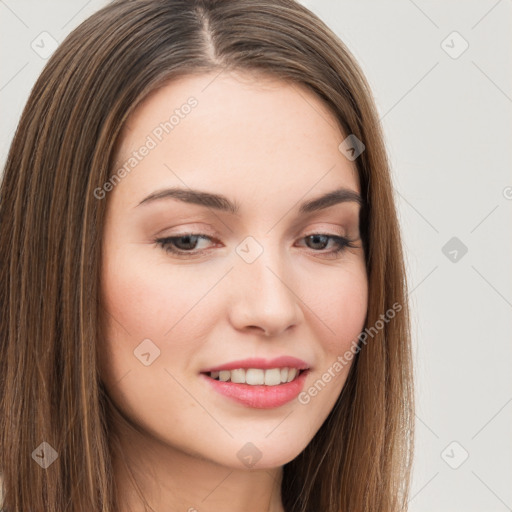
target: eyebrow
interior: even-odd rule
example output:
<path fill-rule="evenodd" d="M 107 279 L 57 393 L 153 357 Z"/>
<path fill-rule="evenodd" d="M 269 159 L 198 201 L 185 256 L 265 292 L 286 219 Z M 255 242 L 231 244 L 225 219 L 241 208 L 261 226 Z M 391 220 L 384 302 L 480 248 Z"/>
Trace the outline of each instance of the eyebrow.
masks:
<path fill-rule="evenodd" d="M 187 203 L 194 204 L 237 215 L 240 209 L 240 203 L 232 201 L 225 196 L 198 190 L 190 189 L 184 189 L 175 187 L 161 190 L 152 193 L 143 199 L 136 207 L 161 200 L 168 199 L 173 199 Z M 355 202 L 362 206 L 363 202 L 362 197 L 357 193 L 352 190 L 345 188 L 339 188 L 313 199 L 301 203 L 299 209 L 299 214 L 305 214 L 321 210 L 340 203 L 351 202 Z"/>

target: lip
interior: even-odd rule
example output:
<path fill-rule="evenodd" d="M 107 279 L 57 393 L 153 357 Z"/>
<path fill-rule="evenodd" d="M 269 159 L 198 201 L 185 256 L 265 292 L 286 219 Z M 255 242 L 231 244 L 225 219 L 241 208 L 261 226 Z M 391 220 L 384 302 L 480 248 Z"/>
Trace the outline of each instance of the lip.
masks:
<path fill-rule="evenodd" d="M 286 367 L 296 368 L 300 370 L 307 370 L 311 368 L 305 361 L 291 356 L 282 356 L 269 360 L 262 358 L 252 358 L 234 361 L 217 366 L 208 368 L 201 370 L 201 373 L 207 373 L 215 371 L 224 371 L 239 369 L 241 368 L 246 369 L 250 368 L 263 369 L 283 368 Z"/>
<path fill-rule="evenodd" d="M 201 372 L 200 377 L 206 380 L 212 387 L 217 392 L 231 400 L 250 408 L 263 409 L 277 408 L 295 399 L 303 389 L 305 380 L 310 371 L 306 368 L 297 378 L 290 382 L 273 386 L 244 384 L 228 382 L 218 381 L 209 377 L 209 376 Z M 240 366 L 236 366 L 230 369 L 242 368 Z M 275 359 L 271 364 L 275 364 Z M 252 368 L 255 366 L 247 366 Z"/>

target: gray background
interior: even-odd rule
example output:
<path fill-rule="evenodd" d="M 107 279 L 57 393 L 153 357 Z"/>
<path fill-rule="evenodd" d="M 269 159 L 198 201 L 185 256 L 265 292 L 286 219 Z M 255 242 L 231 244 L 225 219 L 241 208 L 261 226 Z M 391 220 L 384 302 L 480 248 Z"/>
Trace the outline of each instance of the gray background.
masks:
<path fill-rule="evenodd" d="M 360 62 L 373 90 L 380 114 L 393 169 L 395 191 L 404 237 L 412 304 L 417 398 L 417 447 L 410 504 L 410 512 L 437 511 L 512 511 L 512 354 L 511 219 L 512 201 L 511 148 L 512 138 L 511 0 L 453 1 L 410 0 L 364 1 L 304 0 L 304 4 L 314 11 L 339 35 Z M 55 40 L 60 41 L 85 18 L 107 3 L 99 0 L 48 1 L 0 0 L 0 106 L 1 110 L 0 157 L 3 165 L 21 110 Z"/>

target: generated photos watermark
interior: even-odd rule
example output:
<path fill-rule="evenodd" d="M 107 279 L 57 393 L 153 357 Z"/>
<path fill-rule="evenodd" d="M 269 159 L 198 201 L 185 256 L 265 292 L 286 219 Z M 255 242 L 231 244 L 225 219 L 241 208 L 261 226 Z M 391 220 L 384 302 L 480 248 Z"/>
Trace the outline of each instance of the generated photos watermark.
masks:
<path fill-rule="evenodd" d="M 151 151 L 157 147 L 159 143 L 179 125 L 192 111 L 198 104 L 198 100 L 192 96 L 187 99 L 180 107 L 175 109 L 173 113 L 168 119 L 163 121 L 158 125 L 148 134 L 144 143 L 137 149 L 132 152 L 130 156 L 101 187 L 95 188 L 93 193 L 95 198 L 100 200 L 105 198 L 107 192 L 112 191 L 118 183 L 130 173 Z"/>
<path fill-rule="evenodd" d="M 377 320 L 373 326 L 365 328 L 363 332 L 359 334 L 358 338 L 352 342 L 351 347 L 336 359 L 333 363 L 309 388 L 298 395 L 298 402 L 304 405 L 310 403 L 312 397 L 314 397 L 325 388 L 327 384 L 337 376 L 349 363 L 361 349 L 361 344 L 367 345 L 369 335 L 372 338 L 388 323 L 395 317 L 397 313 L 401 311 L 403 307 L 400 303 L 396 302 L 385 313 L 380 315 L 379 320 Z"/>

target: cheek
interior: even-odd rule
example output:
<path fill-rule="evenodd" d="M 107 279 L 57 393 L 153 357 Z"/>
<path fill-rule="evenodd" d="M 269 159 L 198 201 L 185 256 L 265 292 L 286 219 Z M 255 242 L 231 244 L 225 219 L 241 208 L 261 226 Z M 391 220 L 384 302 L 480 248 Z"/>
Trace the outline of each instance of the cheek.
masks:
<path fill-rule="evenodd" d="M 133 338 L 148 337 L 162 338 L 175 330 L 177 321 L 186 315 L 191 303 L 198 300 L 198 287 L 190 282 L 190 273 L 180 271 L 179 267 L 172 268 L 164 263 L 155 263 L 148 256 L 148 247 L 142 247 L 138 250 L 129 245 L 125 256 L 113 254 L 105 266 L 103 285 L 104 304 L 108 311 L 130 334 Z"/>
<path fill-rule="evenodd" d="M 323 277 L 319 273 L 319 278 L 308 284 L 307 295 L 310 309 L 316 313 L 318 317 L 314 323 L 319 326 L 320 332 L 324 333 L 322 340 L 324 351 L 330 355 L 339 354 L 345 351 L 357 338 L 364 327 L 368 304 L 368 285 L 366 272 L 363 261 L 354 261 L 333 273 L 331 268 Z"/>
<path fill-rule="evenodd" d="M 102 275 L 102 330 L 104 337 L 100 346 L 103 371 L 104 380 L 115 383 L 127 372 L 140 371 L 142 365 L 137 356 L 140 346 L 141 355 L 147 353 L 149 349 L 151 359 L 157 355 L 150 367 L 168 366 L 169 356 L 165 346 L 166 340 L 177 338 L 175 334 L 183 323 L 174 324 L 186 314 L 186 305 L 192 301 L 194 293 L 181 274 L 176 271 L 169 275 L 169 269 L 159 264 L 153 264 L 148 261 L 148 247 L 128 245 L 123 251 L 111 251 L 105 259 Z M 177 342 L 173 347 L 174 354 L 178 353 L 180 360 L 186 360 L 188 354 L 179 352 L 186 344 Z"/>
<path fill-rule="evenodd" d="M 351 261 L 334 272 L 332 268 L 325 273 L 318 273 L 313 286 L 308 283 L 309 307 L 315 312 L 310 321 L 315 330 L 319 357 L 315 370 L 309 377 L 302 392 L 298 396 L 298 408 L 305 416 L 304 423 L 312 434 L 317 431 L 332 410 L 344 386 L 354 359 L 358 336 L 363 329 L 367 313 L 368 291 L 367 275 L 363 259 Z"/>

